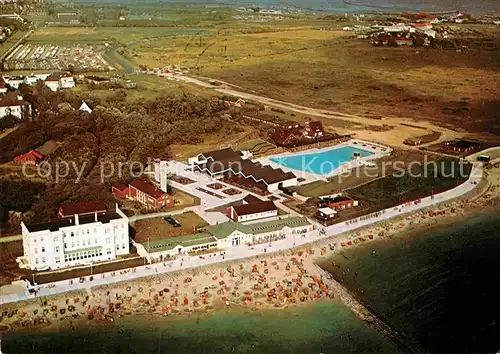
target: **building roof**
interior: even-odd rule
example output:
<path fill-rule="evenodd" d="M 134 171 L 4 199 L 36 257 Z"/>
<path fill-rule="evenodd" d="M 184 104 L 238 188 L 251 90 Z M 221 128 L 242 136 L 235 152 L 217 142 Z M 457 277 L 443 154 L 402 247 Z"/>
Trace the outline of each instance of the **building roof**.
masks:
<path fill-rule="evenodd" d="M 480 145 L 479 143 L 473 141 L 461 140 L 457 140 L 449 143 L 449 145 L 454 147 L 462 149 L 466 149 L 476 147 Z"/>
<path fill-rule="evenodd" d="M 46 142 L 41 146 L 35 149 L 37 151 L 43 155 L 47 156 L 51 154 L 56 151 L 59 147 L 59 145 L 56 141 L 52 140 L 50 140 Z"/>
<path fill-rule="evenodd" d="M 77 214 L 82 215 L 97 212 L 106 212 L 107 208 L 106 204 L 100 201 L 84 201 L 86 202 L 72 203 L 66 203 L 59 206 L 59 212 L 64 216 L 71 216 Z"/>
<path fill-rule="evenodd" d="M 154 240 L 147 242 L 141 243 L 145 248 L 149 252 L 159 252 L 163 251 L 170 250 L 178 246 L 189 247 L 208 243 L 217 242 L 217 240 L 214 236 L 210 234 L 205 232 L 200 233 L 192 234 L 174 237 L 169 237 L 164 239 Z"/>
<path fill-rule="evenodd" d="M 263 200 L 257 197 L 252 194 L 248 194 L 247 196 L 243 198 L 244 201 L 248 203 L 262 202 L 261 201 Z"/>
<path fill-rule="evenodd" d="M 246 234 L 258 234 L 277 231 L 281 230 L 285 227 L 298 227 L 310 225 L 310 222 L 304 217 L 290 217 L 281 219 L 262 222 L 249 224 L 244 224 L 231 221 L 228 222 L 206 227 L 204 230 L 219 239 L 225 238 L 232 234 L 234 231 L 238 230 Z"/>
<path fill-rule="evenodd" d="M 210 151 L 199 154 L 202 155 L 207 159 L 210 158 L 215 161 L 220 161 L 229 159 L 233 159 L 238 160 L 241 156 L 241 152 L 234 151 L 232 148 L 225 148 L 223 149 Z"/>
<path fill-rule="evenodd" d="M 93 105 L 83 100 L 80 102 L 82 102 L 79 106 L 78 110 L 82 110 L 82 107 L 87 107 L 91 110 L 93 110 Z"/>
<path fill-rule="evenodd" d="M 257 162 L 253 162 L 249 160 L 243 160 L 241 157 L 241 152 L 237 152 L 229 148 L 213 151 L 200 154 L 209 160 L 205 163 L 197 164 L 198 169 L 207 171 L 211 174 L 219 174 L 229 172 L 249 178 L 253 177 L 256 182 L 264 181 L 267 185 L 291 179 L 297 177 L 291 172 L 285 172 L 279 168 L 275 169 L 270 166 L 264 166 Z"/>
<path fill-rule="evenodd" d="M 338 195 L 333 198 L 329 197 L 323 198 L 322 201 L 329 203 L 336 203 L 345 201 L 349 201 L 353 199 L 346 196 Z"/>
<path fill-rule="evenodd" d="M 312 121 L 310 122 L 306 122 L 306 124 L 305 128 L 308 135 L 315 135 L 319 133 L 323 133 L 324 131 L 323 126 L 321 121 Z"/>
<path fill-rule="evenodd" d="M 21 160 L 26 158 L 31 157 L 38 160 L 42 160 L 44 156 L 42 154 L 35 150 L 30 150 L 29 152 L 15 157 L 14 160 Z"/>
<path fill-rule="evenodd" d="M 60 78 L 60 76 L 55 73 L 53 73 L 49 75 L 45 80 L 47 82 L 58 82 Z"/>
<path fill-rule="evenodd" d="M 328 207 L 324 207 L 326 208 L 320 208 L 319 207 L 318 212 L 320 212 L 324 214 L 330 216 L 328 215 L 333 215 L 338 213 L 334 210 Z"/>
<path fill-rule="evenodd" d="M 56 231 L 62 228 L 76 225 L 73 217 L 68 217 L 49 221 L 49 222 L 40 223 L 25 225 L 29 232 L 35 232 L 47 230 Z M 105 223 L 109 223 L 111 220 L 120 219 L 123 217 L 117 213 L 113 211 L 114 212 L 97 213 L 97 222 Z M 88 215 L 79 216 L 79 225 L 88 224 L 94 223 L 96 218 L 95 214 L 90 214 Z"/>
<path fill-rule="evenodd" d="M 269 211 L 278 210 L 273 201 L 268 200 L 266 201 L 255 201 L 251 203 L 235 206 L 232 207 L 238 216 L 248 215 L 265 212 Z"/>
<path fill-rule="evenodd" d="M 122 183 L 116 183 L 112 185 L 112 189 L 113 188 L 117 189 L 123 192 L 124 191 L 128 189 L 128 186 Z"/>
<path fill-rule="evenodd" d="M 290 217 L 286 218 L 257 223 L 254 223 L 245 225 L 245 233 L 258 234 L 276 231 L 282 230 L 285 227 L 295 228 L 298 227 L 311 225 L 306 217 Z"/>
<path fill-rule="evenodd" d="M 0 107 L 4 107 L 19 106 L 23 106 L 30 105 L 30 103 L 26 101 L 17 99 L 13 100 L 0 100 Z"/>
<path fill-rule="evenodd" d="M 133 187 L 150 196 L 155 199 L 158 199 L 168 194 L 162 191 L 146 180 L 142 178 L 138 178 L 134 180 L 128 185 Z"/>

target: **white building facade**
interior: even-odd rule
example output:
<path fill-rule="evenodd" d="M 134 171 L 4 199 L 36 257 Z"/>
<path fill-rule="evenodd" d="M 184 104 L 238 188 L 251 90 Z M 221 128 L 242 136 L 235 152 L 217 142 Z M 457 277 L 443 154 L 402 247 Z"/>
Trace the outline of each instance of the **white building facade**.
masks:
<path fill-rule="evenodd" d="M 193 252 L 205 251 L 211 249 L 226 249 L 246 244 L 249 245 L 253 244 L 266 243 L 282 239 L 298 237 L 314 230 L 314 225 L 308 221 L 306 217 L 290 217 L 277 220 L 248 224 L 229 222 L 206 227 L 197 234 L 174 237 L 142 243 L 134 243 L 140 256 L 145 257 L 150 261 L 160 261 L 166 258 Z"/>
<path fill-rule="evenodd" d="M 0 118 L 10 115 L 14 116 L 19 119 L 21 119 L 24 117 L 30 117 L 32 112 L 31 111 L 31 106 L 28 102 L 19 100 L 18 101 L 7 104 L 0 103 Z"/>
<path fill-rule="evenodd" d="M 118 256 L 130 254 L 128 218 L 117 206 L 115 211 L 103 213 L 96 213 L 89 215 L 76 215 L 70 218 L 61 219 L 47 223 L 27 225 L 21 222 L 24 255 L 20 261 L 22 267 L 37 270 L 57 269 L 79 265 L 85 265 L 114 259 Z"/>
<path fill-rule="evenodd" d="M 29 76 L 3 76 L 4 82 L 16 90 L 23 83 L 30 85 L 35 85 L 39 81 L 44 82 L 46 86 L 54 92 L 63 89 L 72 88 L 76 86 L 76 84 L 73 76 L 69 74 L 33 74 Z"/>

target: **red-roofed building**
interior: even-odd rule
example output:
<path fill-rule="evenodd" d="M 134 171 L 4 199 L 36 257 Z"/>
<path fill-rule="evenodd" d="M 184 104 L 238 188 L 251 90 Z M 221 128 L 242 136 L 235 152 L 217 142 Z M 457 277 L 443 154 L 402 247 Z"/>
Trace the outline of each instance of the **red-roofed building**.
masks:
<path fill-rule="evenodd" d="M 40 153 L 39 152 L 34 150 L 30 150 L 29 152 L 21 155 L 16 156 L 13 161 L 16 164 L 22 165 L 27 164 L 36 165 L 43 160 L 44 156 Z"/>
<path fill-rule="evenodd" d="M 96 213 L 103 213 L 107 212 L 107 206 L 103 202 L 97 201 L 85 201 L 87 202 L 71 203 L 66 203 L 61 205 L 58 210 L 58 217 L 64 218 L 65 217 L 71 217 L 76 214 L 81 215 L 87 215 Z"/>
<path fill-rule="evenodd" d="M 116 196 L 121 198 L 125 197 L 126 198 L 143 204 L 150 209 L 157 209 L 165 207 L 172 207 L 174 204 L 174 200 L 171 195 L 161 190 L 143 178 L 138 178 L 129 183 L 128 188 L 123 184 L 116 184 L 112 186 L 112 193 Z"/>
<path fill-rule="evenodd" d="M 291 124 L 285 125 L 275 131 L 271 136 L 271 138 L 276 145 L 281 146 L 295 146 L 309 144 L 312 142 L 324 140 L 326 134 L 320 121 L 307 121 L 304 126 L 297 124 Z"/>
<path fill-rule="evenodd" d="M 116 197 L 124 199 L 128 197 L 128 194 L 129 190 L 128 186 L 122 183 L 117 183 L 112 186 L 112 194 Z"/>
<path fill-rule="evenodd" d="M 304 127 L 303 134 L 306 138 L 311 139 L 316 139 L 322 137 L 324 134 L 324 130 L 321 122 L 319 121 L 313 121 L 309 122 L 306 122 Z"/>
<path fill-rule="evenodd" d="M 276 206 L 273 201 L 265 200 L 261 200 L 255 197 L 253 198 L 245 198 L 244 201 L 245 204 L 236 206 L 232 206 L 227 209 L 227 216 L 233 220 L 238 222 L 254 220 L 263 218 L 274 217 L 278 215 L 278 210 Z"/>
<path fill-rule="evenodd" d="M 14 100 L 6 99 L 0 99 L 0 118 L 10 115 L 17 117 L 18 119 L 29 118 L 31 117 L 31 104 L 26 101 L 18 99 Z"/>

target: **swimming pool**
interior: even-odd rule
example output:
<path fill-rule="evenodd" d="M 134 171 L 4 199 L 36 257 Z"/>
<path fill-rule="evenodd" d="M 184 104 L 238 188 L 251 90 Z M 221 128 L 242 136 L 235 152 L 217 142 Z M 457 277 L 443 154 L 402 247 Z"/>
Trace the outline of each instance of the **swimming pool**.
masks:
<path fill-rule="evenodd" d="M 337 148 L 313 153 L 285 156 L 279 156 L 270 158 L 270 161 L 291 169 L 322 175 L 328 175 L 345 163 L 353 160 L 354 154 L 358 153 L 360 157 L 367 157 L 374 154 L 372 152 L 350 146 L 345 146 Z"/>

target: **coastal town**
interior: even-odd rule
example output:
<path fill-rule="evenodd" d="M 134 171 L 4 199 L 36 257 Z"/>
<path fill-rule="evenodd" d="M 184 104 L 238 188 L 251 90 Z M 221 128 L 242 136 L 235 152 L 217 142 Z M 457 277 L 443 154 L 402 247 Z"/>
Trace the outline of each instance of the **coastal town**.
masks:
<path fill-rule="evenodd" d="M 201 16 L 220 16 L 245 29 L 229 35 L 224 27 L 210 37 L 189 28 L 166 37 L 144 36 L 137 28 L 149 28 L 149 22 L 162 23 L 161 10 L 152 15 L 106 9 L 97 16 L 94 9 L 13 1 L 0 4 L 0 9 L 20 11 L 0 18 L 2 72 L 0 76 L 0 193 L 0 335 L 56 328 L 71 331 L 90 323 L 111 324 L 130 316 L 168 317 L 173 315 L 196 318 L 229 309 L 242 309 L 256 313 L 309 305 L 325 301 L 341 304 L 403 351 L 411 351 L 400 333 L 343 282 L 351 275 L 332 258 L 355 249 L 367 249 L 377 258 L 379 245 L 402 239 L 411 232 L 434 229 L 485 211 L 497 212 L 500 202 L 500 122 L 495 112 L 495 78 L 491 55 L 498 50 L 499 17 L 461 12 L 408 12 L 379 14 L 368 11 L 325 17 L 293 6 L 201 8 Z M 232 46 L 241 47 L 245 36 L 253 36 L 251 46 L 268 30 L 251 26 L 283 25 L 284 44 L 266 44 L 261 56 L 300 55 L 302 43 L 289 44 L 312 35 L 377 53 L 377 66 L 403 58 L 407 79 L 419 89 L 394 89 L 394 80 L 381 83 L 366 82 L 368 94 L 346 110 L 348 100 L 322 95 L 323 81 L 318 77 L 308 90 L 290 91 L 280 69 L 275 72 L 276 88 L 247 79 L 245 69 L 258 53 L 232 54 Z M 488 72 L 463 80 L 452 100 L 424 108 L 427 90 L 420 75 L 436 63 L 434 57 L 422 67 L 413 57 L 419 54 L 474 60 L 479 55 Z M 166 38 L 172 41 L 168 61 L 159 54 Z M 314 23 L 294 34 L 297 18 Z M 134 32 L 117 41 L 116 26 Z M 98 35 L 98 22 L 109 25 L 105 36 Z M 60 33 L 64 40 L 57 40 L 48 33 Z M 360 91 L 350 91 L 353 97 L 361 97 Z M 270 76 L 270 70 L 255 75 Z M 477 103 L 474 92 L 483 95 Z M 400 104 L 391 103 L 400 95 Z"/>

